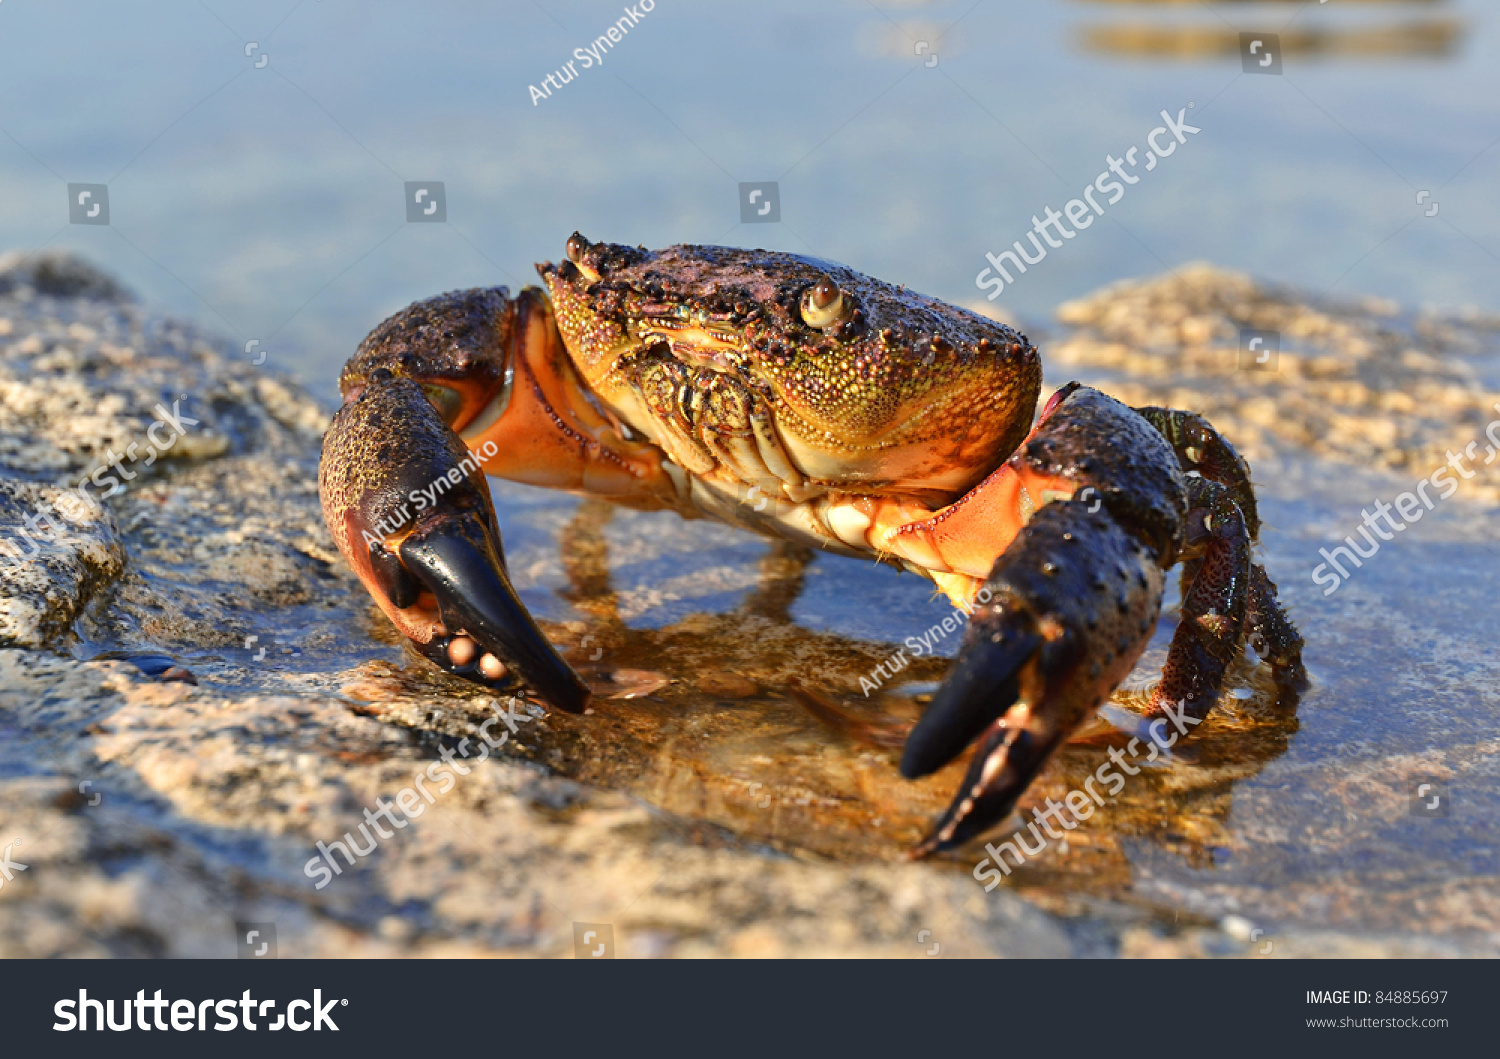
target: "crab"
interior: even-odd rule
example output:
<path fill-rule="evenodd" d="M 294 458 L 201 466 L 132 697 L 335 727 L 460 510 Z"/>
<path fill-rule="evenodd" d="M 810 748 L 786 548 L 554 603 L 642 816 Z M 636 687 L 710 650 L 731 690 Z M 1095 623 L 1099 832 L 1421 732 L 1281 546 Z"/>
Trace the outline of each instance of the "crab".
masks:
<path fill-rule="evenodd" d="M 486 475 L 732 524 L 834 553 L 898 566 L 928 579 L 970 619 L 948 675 L 905 740 L 898 771 L 907 779 L 929 775 L 977 744 L 953 802 L 911 856 L 956 849 L 1001 823 L 1058 747 L 1079 731 L 1133 668 L 1158 623 L 1168 570 L 1183 564 L 1180 619 L 1138 731 L 1156 742 L 1205 718 L 1221 691 L 1227 667 L 1248 641 L 1270 667 L 1283 700 L 1293 704 L 1308 685 L 1300 638 L 1253 551 L 1260 525 L 1248 465 L 1205 419 L 1189 411 L 1127 405 L 1074 381 L 1054 392 L 1036 417 L 1043 379 L 1037 351 L 1023 335 L 986 317 L 822 260 L 770 251 L 680 244 L 660 251 L 591 241 L 574 232 L 559 263 L 537 265 L 544 288 L 456 290 L 412 305 L 374 328 L 341 372 L 343 402 L 326 435 L 319 474 L 323 514 L 340 551 L 374 600 L 415 649 L 446 672 L 496 690 L 519 686 L 559 710 L 583 712 L 592 691 L 537 627 L 510 581 Z"/>

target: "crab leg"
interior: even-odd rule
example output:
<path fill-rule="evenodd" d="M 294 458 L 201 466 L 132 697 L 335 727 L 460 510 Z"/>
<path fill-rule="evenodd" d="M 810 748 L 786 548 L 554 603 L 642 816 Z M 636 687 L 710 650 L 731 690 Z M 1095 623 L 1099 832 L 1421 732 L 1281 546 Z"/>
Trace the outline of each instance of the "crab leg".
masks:
<path fill-rule="evenodd" d="M 1059 443 L 1075 447 L 1088 439 L 1052 436 L 1057 432 L 1049 421 L 1064 401 L 1079 388 L 1076 383 L 1060 389 L 1046 404 L 1035 427 L 1010 459 L 955 502 L 935 512 L 905 501 L 878 499 L 862 501 L 868 508 L 868 544 L 879 552 L 902 558 L 930 576 L 956 606 L 967 611 L 995 562 L 1040 508 L 1054 501 L 1079 496 L 1096 512 L 1102 504 L 1101 491 L 1083 484 L 1092 476 L 1092 465 L 1081 449 L 1078 467 L 1066 467 L 1047 457 Z"/>
<path fill-rule="evenodd" d="M 344 556 L 388 617 L 427 657 L 450 672 L 493 686 L 512 672 L 551 704 L 573 711 L 583 710 L 589 691 L 538 630 L 509 581 L 484 475 L 415 381 L 378 369 L 335 417 L 325 439 L 319 486 L 326 519 Z M 439 481 L 445 485 L 443 505 L 421 503 Z M 399 441 L 384 434 L 395 423 L 404 431 Z"/>
<path fill-rule="evenodd" d="M 1252 543 L 1258 536 L 1259 520 L 1249 467 L 1228 441 L 1203 416 L 1183 410 L 1149 406 L 1135 409 L 1171 443 L 1183 470 L 1224 486 L 1242 517 L 1247 536 Z M 1294 705 L 1310 684 L 1300 656 L 1304 641 L 1278 603 L 1276 588 L 1261 565 L 1252 562 L 1249 571 L 1249 600 L 1245 625 L 1260 656 L 1270 661 L 1285 704 Z M 1192 555 L 1183 561 L 1181 580 L 1185 601 L 1193 593 L 1203 559 Z"/>
<path fill-rule="evenodd" d="M 1259 517 L 1248 465 L 1228 441 L 1204 417 L 1189 411 L 1152 406 L 1135 408 L 1137 413 L 1154 426 L 1171 444 L 1184 472 L 1194 472 L 1211 481 L 1217 482 L 1227 487 L 1230 497 L 1240 509 L 1249 538 L 1253 541 L 1259 536 Z"/>
<path fill-rule="evenodd" d="M 1252 562 L 1254 496 L 1248 517 L 1238 501 L 1250 491 L 1248 469 L 1226 442 L 1199 416 L 1153 409 L 1137 414 L 1103 395 L 1073 384 L 1052 399 L 1032 434 L 1006 465 L 946 510 L 886 531 L 891 551 L 937 568 L 939 582 L 960 605 L 976 605 L 950 677 L 908 739 L 900 769 L 908 778 L 928 774 L 954 758 L 974 739 L 979 743 L 960 790 L 936 829 L 914 852 L 917 857 L 957 846 L 1003 820 L 1048 758 L 1122 680 L 1146 645 L 1159 614 L 1165 572 L 1180 556 L 1192 570 L 1163 676 L 1140 728 L 1151 739 L 1169 716 L 1179 729 L 1206 716 L 1220 691 L 1227 668 L 1249 625 L 1292 699 L 1307 684 L 1300 660 L 1301 639 L 1280 609 L 1263 570 Z M 1002 549 L 981 585 L 966 591 L 962 580 L 987 547 Z"/>
<path fill-rule="evenodd" d="M 1245 626 L 1259 655 L 1271 663 L 1273 676 L 1280 690 L 1280 700 L 1283 706 L 1294 706 L 1311 684 L 1301 658 L 1304 639 L 1283 611 L 1277 599 L 1277 589 L 1260 564 L 1252 564 L 1250 578 L 1250 595 Z"/>
<path fill-rule="evenodd" d="M 589 691 L 540 633 L 510 583 L 485 475 L 616 498 L 648 507 L 673 506 L 678 492 L 654 446 L 629 440 L 623 426 L 587 396 L 562 343 L 550 304 L 540 291 L 530 287 L 512 298 L 504 288 L 457 291 L 414 304 L 381 324 L 365 339 L 340 378 L 345 400 L 325 439 L 319 482 L 325 517 L 341 551 L 384 612 L 422 654 L 450 673 L 493 687 L 516 676 L 551 704 L 570 711 L 583 710 Z"/>
<path fill-rule="evenodd" d="M 1160 607 L 1164 575 L 1155 552 L 1102 511 L 1090 513 L 1086 502 L 1060 501 L 1043 508 L 997 562 L 984 587 L 992 601 L 975 609 L 952 672 L 909 738 L 899 767 L 908 779 L 927 774 L 953 758 L 977 735 L 981 740 L 954 801 L 927 840 L 913 852 L 918 856 L 960 845 L 1002 820 L 1048 759 L 1127 674 L 1148 641 Z"/>
<path fill-rule="evenodd" d="M 1176 560 L 1188 505 L 1174 455 L 1164 439 L 1130 409 L 1095 391 L 1074 386 L 1063 389 L 1008 464 L 952 507 L 975 521 L 972 530 L 940 511 L 909 537 L 912 545 L 935 542 L 945 555 L 959 555 L 957 547 L 944 547 L 945 534 L 958 541 L 976 532 L 1000 553 L 971 594 L 972 616 L 953 669 L 908 739 L 900 772 L 911 779 L 937 770 L 977 739 L 979 744 L 957 796 L 931 835 L 913 852 L 916 857 L 957 846 L 1002 821 L 1054 751 L 1079 727 L 1127 674 L 1146 645 L 1159 615 L 1166 569 Z M 1110 437 L 1112 444 L 1101 450 L 1099 437 Z"/>
<path fill-rule="evenodd" d="M 1149 718 L 1168 715 L 1175 706 L 1187 716 L 1202 721 L 1219 695 L 1226 670 L 1242 638 L 1248 602 L 1252 544 L 1240 509 L 1226 487 L 1205 477 L 1187 478 L 1191 509 L 1187 521 L 1187 545 L 1204 545 L 1204 552 L 1183 598 L 1179 622 L 1171 644 L 1161 680 L 1152 694 Z"/>

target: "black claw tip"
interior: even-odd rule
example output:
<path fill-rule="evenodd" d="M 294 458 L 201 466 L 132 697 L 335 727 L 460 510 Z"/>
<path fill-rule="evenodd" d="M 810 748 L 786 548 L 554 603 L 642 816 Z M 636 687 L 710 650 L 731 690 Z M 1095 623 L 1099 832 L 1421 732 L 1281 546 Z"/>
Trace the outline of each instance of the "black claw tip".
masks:
<path fill-rule="evenodd" d="M 1040 634 L 1012 628 L 998 644 L 989 634 L 988 623 L 985 628 L 973 627 L 952 671 L 907 739 L 899 771 L 909 780 L 930 774 L 953 759 L 1016 701 L 1019 693 L 1018 671 L 1043 643 Z"/>
<path fill-rule="evenodd" d="M 997 725 L 992 727 L 979 747 L 960 788 L 960 792 L 930 835 L 909 854 L 914 859 L 957 849 L 1001 823 L 1011 812 L 1037 772 L 1061 742 L 1061 734 L 1043 738 L 1028 731 L 1009 729 Z M 993 769 L 994 758 L 1001 758 L 1001 767 L 993 778 L 986 780 L 983 773 Z"/>
<path fill-rule="evenodd" d="M 444 623 L 453 631 L 461 630 L 484 650 L 490 652 L 548 703 L 567 712 L 582 713 L 590 697 L 589 689 L 546 639 L 524 607 L 509 580 L 500 557 L 477 519 L 470 517 L 447 517 L 411 533 L 399 548 L 401 562 L 435 595 Z M 447 662 L 445 656 L 435 659 L 447 670 L 490 686 L 494 683 Z"/>

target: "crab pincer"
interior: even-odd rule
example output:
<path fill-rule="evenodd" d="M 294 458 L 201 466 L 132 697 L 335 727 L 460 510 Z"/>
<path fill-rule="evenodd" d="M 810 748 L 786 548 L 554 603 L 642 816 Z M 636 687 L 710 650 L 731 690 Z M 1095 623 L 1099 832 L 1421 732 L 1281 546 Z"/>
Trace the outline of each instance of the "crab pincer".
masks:
<path fill-rule="evenodd" d="M 930 836 L 912 852 L 917 857 L 957 847 L 1002 821 L 1056 749 L 1075 731 L 1128 673 L 1149 640 L 1160 612 L 1166 569 L 1176 562 L 1188 508 L 1185 486 L 1170 445 L 1134 412 L 1097 391 L 1074 387 L 1056 397 L 1031 436 L 996 474 L 992 489 L 1043 499 L 996 561 L 973 599 L 971 618 L 953 668 L 907 741 L 900 768 L 908 779 L 929 774 L 958 756 L 974 740 L 979 744 L 958 793 Z M 1121 435 L 1129 444 L 1103 452 L 1083 440 L 1105 430 Z"/>
<path fill-rule="evenodd" d="M 320 492 L 326 520 L 345 558 L 387 616 L 424 656 L 451 673 L 490 687 L 505 687 L 517 678 L 549 703 L 570 712 L 582 712 L 590 691 L 537 628 L 510 581 L 485 475 L 477 460 L 444 420 L 420 383 L 382 368 L 372 372 L 336 415 L 326 437 L 320 471 Z"/>
<path fill-rule="evenodd" d="M 627 429 L 599 406 L 583 385 L 559 336 L 552 307 L 541 290 L 495 287 L 453 291 L 414 304 L 386 319 L 366 337 L 340 377 L 345 402 L 325 437 L 319 484 L 325 519 L 344 556 L 384 612 L 421 653 L 450 673 L 493 688 L 518 679 L 551 704 L 574 713 L 584 710 L 591 692 L 540 632 L 510 583 L 486 476 L 604 495 L 628 495 L 648 506 L 674 494 L 657 449 L 626 438 Z"/>

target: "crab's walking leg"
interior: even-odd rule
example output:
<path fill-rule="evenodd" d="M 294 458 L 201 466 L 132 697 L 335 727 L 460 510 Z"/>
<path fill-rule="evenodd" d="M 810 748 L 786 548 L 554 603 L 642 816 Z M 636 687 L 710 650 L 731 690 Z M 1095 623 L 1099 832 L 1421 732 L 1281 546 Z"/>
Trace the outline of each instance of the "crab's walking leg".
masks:
<path fill-rule="evenodd" d="M 1261 657 L 1271 662 L 1273 677 L 1280 690 L 1280 701 L 1283 706 L 1294 706 L 1311 684 L 1301 658 L 1304 640 L 1278 603 L 1276 586 L 1259 564 L 1252 564 L 1249 606 L 1245 625 L 1253 645 Z"/>
<path fill-rule="evenodd" d="M 1185 591 L 1179 618 L 1159 685 L 1153 691 L 1148 719 L 1164 716 L 1202 720 L 1217 699 L 1228 667 L 1240 645 L 1250 592 L 1251 542 L 1243 514 L 1227 487 L 1203 477 L 1187 478 L 1191 508 L 1187 521 L 1187 546 L 1203 548 L 1194 579 Z"/>
<path fill-rule="evenodd" d="M 1135 410 L 1170 441 L 1184 471 L 1195 471 L 1204 478 L 1224 485 L 1243 516 L 1246 533 L 1252 542 L 1258 537 L 1259 517 L 1248 464 L 1203 416 L 1188 411 L 1158 407 L 1143 407 Z M 1278 603 L 1275 584 L 1270 581 L 1263 567 L 1252 562 L 1249 575 L 1249 605 L 1246 627 L 1260 655 L 1270 661 L 1285 704 L 1293 705 L 1310 684 L 1301 659 L 1303 640 Z M 1202 558 L 1191 555 L 1183 561 L 1181 579 L 1185 601 L 1198 579 Z"/>
<path fill-rule="evenodd" d="M 1189 411 L 1152 406 L 1134 409 L 1137 413 L 1159 431 L 1172 446 L 1183 472 L 1196 472 L 1203 477 L 1226 486 L 1232 500 L 1239 506 L 1250 540 L 1257 539 L 1260 526 L 1257 506 L 1248 465 L 1228 441 L 1203 416 Z"/>

